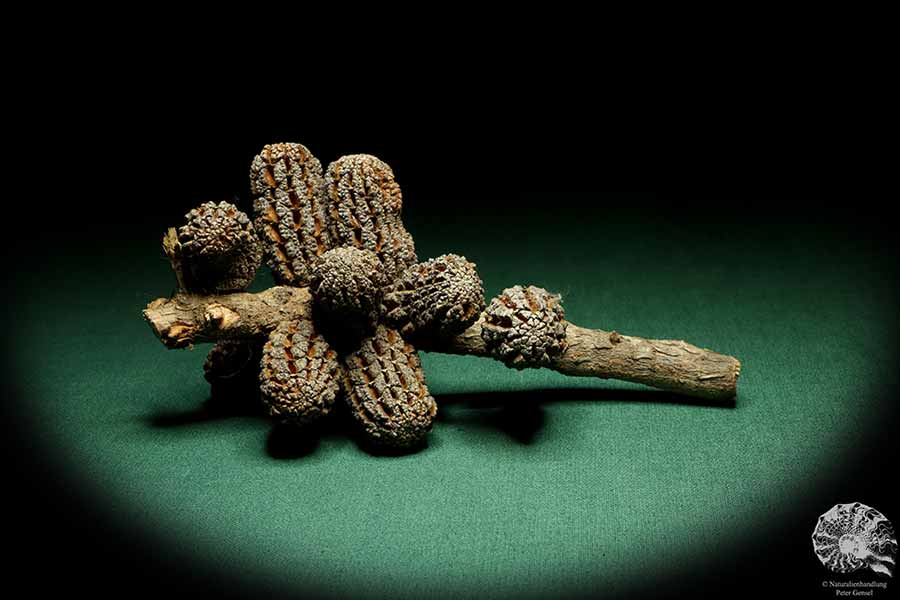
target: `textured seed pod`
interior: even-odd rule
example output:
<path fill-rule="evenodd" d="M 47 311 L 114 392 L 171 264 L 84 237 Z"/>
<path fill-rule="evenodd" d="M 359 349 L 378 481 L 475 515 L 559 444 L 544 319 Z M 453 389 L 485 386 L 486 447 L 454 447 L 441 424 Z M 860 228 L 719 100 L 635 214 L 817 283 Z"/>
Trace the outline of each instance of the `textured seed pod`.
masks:
<path fill-rule="evenodd" d="M 494 357 L 514 368 L 539 367 L 548 365 L 552 359 L 562 354 L 566 348 L 566 324 L 560 296 L 534 286 L 513 286 L 492 300 L 485 312 L 485 319 L 482 329 L 482 336 L 488 349 Z"/>
<path fill-rule="evenodd" d="M 385 292 L 382 308 L 386 324 L 400 331 L 405 338 L 415 340 L 424 337 L 444 337 L 458 334 L 474 323 L 485 306 L 483 285 L 476 270 L 476 265 L 457 255 L 447 254 L 407 268 Z"/>
<path fill-rule="evenodd" d="M 407 448 L 419 444 L 431 429 L 438 407 L 428 391 L 423 371 L 416 351 L 411 345 L 403 341 L 399 333 L 380 325 L 373 336 L 364 340 L 359 349 L 346 357 L 344 374 L 346 398 L 352 415 L 360 426 L 367 441 L 375 445 L 384 447 Z"/>
<path fill-rule="evenodd" d="M 224 292 L 243 290 L 252 282 L 261 262 L 262 250 L 249 217 L 232 204 L 224 201 L 219 203 L 209 202 L 203 204 L 184 215 L 187 223 L 178 229 L 177 238 L 184 284 L 189 287 L 189 291 Z"/>
<path fill-rule="evenodd" d="M 262 399 L 270 415 L 282 421 L 303 424 L 329 413 L 340 387 L 339 364 L 336 354 L 321 335 L 316 333 L 311 322 L 306 320 L 281 323 L 270 335 L 263 348 L 260 377 Z"/>
<path fill-rule="evenodd" d="M 417 262 L 413 240 L 404 227 L 401 219 L 402 199 L 400 188 L 390 167 L 374 156 L 362 154 L 343 156 L 329 165 L 325 177 L 324 197 L 328 204 L 332 237 L 336 245 L 357 247 L 374 252 L 383 264 L 388 281 L 392 281 L 405 268 Z"/>
<path fill-rule="evenodd" d="M 320 162 L 302 144 L 280 143 L 267 145 L 252 161 L 250 173 L 250 186 L 254 201 L 255 226 L 265 245 L 267 263 L 271 269 L 276 282 L 283 285 L 306 286 L 309 280 L 311 266 L 315 258 L 331 247 L 326 207 L 321 198 L 322 170 Z"/>
<path fill-rule="evenodd" d="M 310 285 L 310 290 L 317 304 L 326 311 L 340 317 L 350 316 L 371 319 L 375 317 L 379 306 L 384 278 L 383 267 L 378 258 L 370 251 L 349 247 L 340 247 L 327 251 L 318 259 L 313 267 Z"/>
<path fill-rule="evenodd" d="M 214 399 L 224 397 L 255 395 L 259 388 L 259 367 L 262 347 L 261 343 L 242 340 L 221 340 L 215 344 L 208 354 L 203 366 L 205 379 L 211 384 L 211 395 Z"/>

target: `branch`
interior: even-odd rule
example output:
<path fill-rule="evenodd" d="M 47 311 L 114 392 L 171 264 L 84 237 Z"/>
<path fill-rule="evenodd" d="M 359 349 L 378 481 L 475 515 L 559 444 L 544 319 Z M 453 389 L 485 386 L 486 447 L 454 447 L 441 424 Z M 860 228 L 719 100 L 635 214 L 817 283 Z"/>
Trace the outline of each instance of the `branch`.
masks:
<path fill-rule="evenodd" d="M 644 384 L 689 396 L 725 401 L 735 396 L 740 363 L 737 359 L 675 340 L 651 340 L 600 330 L 587 329 L 568 323 L 566 330 L 567 350 L 552 361 L 549 367 L 566 375 L 619 379 Z M 257 293 L 242 293 L 208 296 L 181 294 L 169 299 L 157 299 L 149 304 L 143 315 L 156 335 L 167 348 L 186 348 L 196 343 L 213 342 L 222 339 L 245 339 L 266 337 L 281 321 L 311 317 L 311 297 L 307 288 L 279 286 Z M 417 346 L 422 351 L 490 357 L 481 334 L 483 317 L 462 333 L 448 340 L 426 343 L 420 341 Z"/>
<path fill-rule="evenodd" d="M 600 330 L 591 330 L 568 323 L 566 329 L 567 349 L 562 355 L 552 360 L 548 367 L 566 375 L 617 379 L 639 383 L 689 396 L 718 400 L 726 400 L 735 397 L 738 377 L 740 373 L 740 361 L 733 357 L 716 353 L 679 340 L 652 340 Z M 491 357 L 481 334 L 483 317 L 465 331 L 452 339 L 431 345 L 418 344 L 418 349 L 425 351 Z"/>
<path fill-rule="evenodd" d="M 180 293 L 171 298 L 162 298 L 152 301 L 143 312 L 144 317 L 157 337 L 170 349 L 191 347 L 194 343 L 214 342 L 225 339 L 243 339 L 264 338 L 282 321 L 311 317 L 311 297 L 307 288 L 277 286 L 258 293 L 238 293 L 210 296 Z"/>

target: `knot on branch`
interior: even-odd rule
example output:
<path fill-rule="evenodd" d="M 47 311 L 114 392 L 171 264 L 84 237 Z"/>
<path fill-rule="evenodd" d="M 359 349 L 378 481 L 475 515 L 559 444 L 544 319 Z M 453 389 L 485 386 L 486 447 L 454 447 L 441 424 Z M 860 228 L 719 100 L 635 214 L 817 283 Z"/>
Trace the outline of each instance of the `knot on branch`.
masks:
<path fill-rule="evenodd" d="M 482 335 L 489 353 L 509 366 L 520 369 L 531 367 L 548 366 L 566 350 L 566 324 L 560 296 L 534 286 L 523 287 L 518 285 L 504 290 L 501 295 L 493 299 L 486 310 L 484 323 L 482 327 Z"/>

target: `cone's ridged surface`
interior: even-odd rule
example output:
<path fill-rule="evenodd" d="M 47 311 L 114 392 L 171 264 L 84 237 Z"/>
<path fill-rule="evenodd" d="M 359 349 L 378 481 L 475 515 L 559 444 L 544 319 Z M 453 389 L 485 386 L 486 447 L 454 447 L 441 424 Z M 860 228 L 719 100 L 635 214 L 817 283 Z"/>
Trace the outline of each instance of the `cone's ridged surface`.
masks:
<path fill-rule="evenodd" d="M 421 337 L 445 337 L 459 334 L 476 321 L 485 304 L 483 286 L 473 263 L 469 262 L 462 256 L 447 254 L 407 268 L 385 292 L 382 304 L 382 310 L 386 324 L 399 330 L 405 338 L 414 340 Z"/>
<path fill-rule="evenodd" d="M 270 415 L 283 421 L 304 424 L 328 413 L 340 388 L 339 365 L 336 354 L 321 335 L 316 334 L 311 321 L 305 320 L 281 323 L 270 335 L 263 349 L 260 376 L 262 399 Z"/>
<path fill-rule="evenodd" d="M 360 426 L 366 439 L 370 442 L 379 446 L 403 448 L 420 444 L 431 429 L 438 407 L 428 391 L 419 359 L 414 348 L 403 340 L 399 333 L 380 325 L 373 336 L 364 340 L 359 349 L 346 357 L 344 374 L 346 398 L 352 415 Z"/>
<path fill-rule="evenodd" d="M 251 161 L 250 184 L 253 199 L 256 229 L 265 246 L 267 263 L 270 267 L 276 282 L 283 285 L 304 286 L 309 282 L 310 270 L 315 258 L 332 247 L 326 209 L 321 197 L 322 181 L 322 168 L 320 162 L 302 144 L 281 143 L 268 145 Z"/>
<path fill-rule="evenodd" d="M 489 351 L 494 357 L 515 368 L 538 367 L 549 365 L 552 359 L 561 355 L 566 350 L 566 324 L 560 296 L 534 286 L 515 286 L 505 290 L 491 301 L 485 312 L 485 320 L 482 327 L 482 336 Z"/>
<path fill-rule="evenodd" d="M 335 245 L 356 247 L 373 252 L 383 264 L 387 280 L 391 281 L 405 268 L 417 262 L 412 236 L 405 229 L 401 219 L 402 199 L 400 188 L 390 167 L 374 156 L 362 154 L 343 156 L 329 165 L 325 177 L 324 198 L 327 202 L 332 236 Z"/>
<path fill-rule="evenodd" d="M 310 286 L 310 291 L 319 306 L 333 316 L 356 316 L 374 320 L 377 313 L 385 279 L 381 262 L 372 252 L 352 247 L 340 247 L 325 252 L 316 262 L 313 268 Z"/>
<path fill-rule="evenodd" d="M 178 253 L 182 262 L 182 273 L 185 278 L 184 282 L 194 293 L 199 291 L 221 293 L 243 290 L 252 282 L 261 262 L 262 250 L 249 217 L 232 204 L 224 201 L 219 203 L 207 202 L 185 214 L 186 223 L 177 230 Z"/>

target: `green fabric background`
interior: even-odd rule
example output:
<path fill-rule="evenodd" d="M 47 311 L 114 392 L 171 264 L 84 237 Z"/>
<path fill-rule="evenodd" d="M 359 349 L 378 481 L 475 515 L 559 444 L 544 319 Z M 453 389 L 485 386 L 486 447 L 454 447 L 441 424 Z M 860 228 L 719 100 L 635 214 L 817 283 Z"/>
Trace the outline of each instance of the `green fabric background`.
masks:
<path fill-rule="evenodd" d="M 421 597 L 427 595 L 541 594 L 562 589 L 624 591 L 649 576 L 702 567 L 705 558 L 727 551 L 786 511 L 793 496 L 808 494 L 828 473 L 853 456 L 856 441 L 878 422 L 876 382 L 889 379 L 894 357 L 885 351 L 895 324 L 893 287 L 865 242 L 844 234 L 811 228 L 800 234 L 785 225 L 734 231 L 698 225 L 688 232 L 652 216 L 601 223 L 575 214 L 474 221 L 466 215 L 415 218 L 409 223 L 421 258 L 454 251 L 477 262 L 489 298 L 513 283 L 536 284 L 562 293 L 568 318 L 574 323 L 648 337 L 677 338 L 739 357 L 744 364 L 734 407 L 679 401 L 623 382 L 567 378 L 547 370 L 513 371 L 484 358 L 422 355 L 430 389 L 439 402 L 440 417 L 424 452 L 398 458 L 367 455 L 338 431 L 326 434 L 312 453 L 284 460 L 267 453 L 270 424 L 253 416 L 207 419 L 198 411 L 209 392 L 200 370 L 207 350 L 166 351 L 139 316 L 147 302 L 172 290 L 174 281 L 153 237 L 69 255 L 47 267 L 20 274 L 17 285 L 26 301 L 18 318 L 20 349 L 14 360 L 36 445 L 48 452 L 78 494 L 88 494 L 120 522 L 124 536 L 150 536 L 161 552 L 183 553 L 232 576 L 277 586 L 310 585 L 331 593 Z M 254 290 L 270 285 L 267 271 L 256 280 Z"/>

